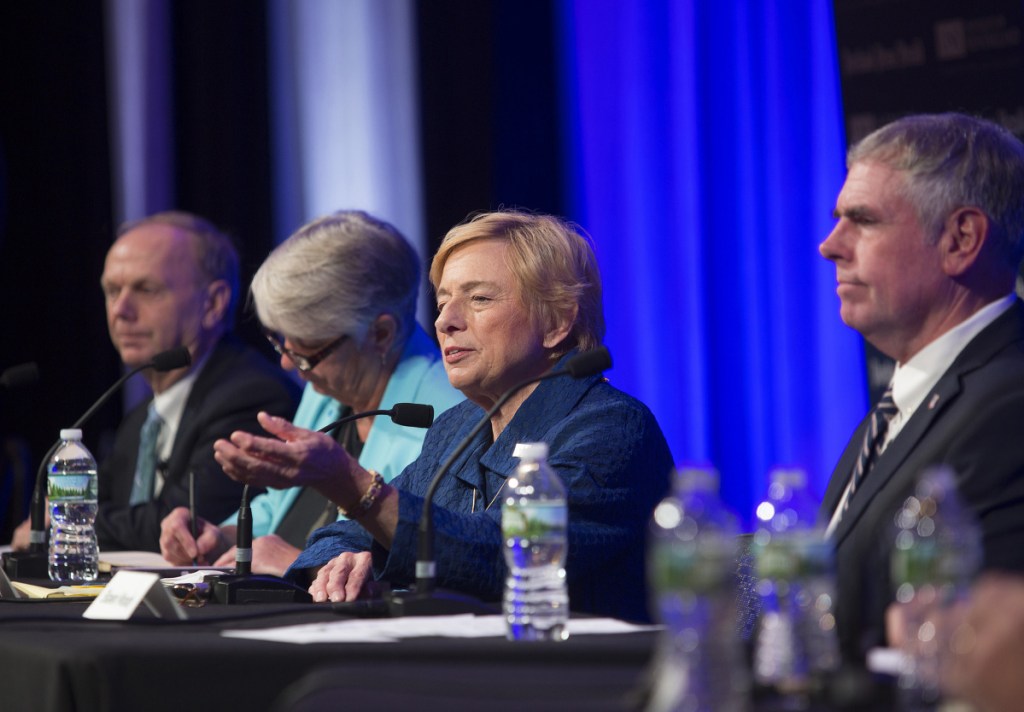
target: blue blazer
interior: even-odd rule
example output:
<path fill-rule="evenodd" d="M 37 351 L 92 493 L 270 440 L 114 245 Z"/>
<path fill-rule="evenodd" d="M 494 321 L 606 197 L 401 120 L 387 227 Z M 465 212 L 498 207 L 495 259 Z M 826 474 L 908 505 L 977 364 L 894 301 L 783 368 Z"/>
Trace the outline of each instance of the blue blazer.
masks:
<path fill-rule="evenodd" d="M 433 405 L 436 416 L 465 398 L 450 385 L 437 347 L 429 336 L 418 326 L 414 330 L 386 387 L 379 409 L 388 409 L 398 402 L 411 402 Z M 377 470 L 388 483 L 419 455 L 427 430 L 398 425 L 386 417 L 376 417 L 358 460 L 364 468 Z M 301 486 L 284 489 L 270 489 L 252 500 L 253 536 L 262 536 L 275 531 L 301 492 Z M 316 430 L 338 419 L 341 405 L 334 399 L 317 392 L 308 384 L 292 423 L 300 427 Z M 238 519 L 236 510 L 223 524 L 234 525 Z"/>
<path fill-rule="evenodd" d="M 569 522 L 567 575 L 571 609 L 633 620 L 648 620 L 644 555 L 648 523 L 653 507 L 666 494 L 672 462 L 667 443 L 653 415 L 641 402 L 613 388 L 601 376 L 574 380 L 568 377 L 541 382 L 495 441 L 486 427 L 455 463 L 436 491 L 434 515 L 438 585 L 491 601 L 501 598 L 506 572 L 500 526 L 502 485 L 519 464 L 512 454 L 516 443 L 544 441 L 549 445 L 549 463 L 561 477 L 568 493 Z M 304 569 L 320 566 L 344 551 L 372 551 L 376 577 L 399 587 L 414 583 L 417 531 L 425 492 L 437 469 L 485 413 L 480 407 L 466 400 L 441 416 L 427 434 L 422 454 L 392 484 L 399 491 L 399 520 L 391 550 L 379 546 L 356 522 L 344 521 L 316 530 L 288 576 L 302 578 Z"/>

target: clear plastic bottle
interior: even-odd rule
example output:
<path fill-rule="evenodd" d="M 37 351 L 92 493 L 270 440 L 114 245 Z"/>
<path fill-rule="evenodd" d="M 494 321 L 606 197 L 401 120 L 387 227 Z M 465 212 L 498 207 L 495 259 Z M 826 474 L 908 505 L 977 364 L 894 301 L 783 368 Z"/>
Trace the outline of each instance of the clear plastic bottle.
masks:
<path fill-rule="evenodd" d="M 508 570 L 504 598 L 504 612 L 506 619 L 508 640 L 566 640 L 568 635 L 569 602 L 565 570 L 568 518 L 565 488 L 559 477 L 547 464 L 548 449 L 546 443 L 526 443 L 517 445 L 516 456 L 520 458 L 520 465 L 506 484 L 507 493 L 502 507 L 502 532 L 505 545 L 504 554 Z"/>
<path fill-rule="evenodd" d="M 82 582 L 95 581 L 98 573 L 98 547 L 94 525 L 97 509 L 97 467 L 95 459 L 81 441 L 82 431 L 77 429 L 63 429 L 60 433 L 61 441 L 47 467 L 47 488 L 51 519 L 48 567 L 49 579 L 56 581 Z"/>
<path fill-rule="evenodd" d="M 835 594 L 834 553 L 818 515 L 818 506 L 807 490 L 804 470 L 779 468 L 771 471 L 768 497 L 758 505 L 756 513 L 759 523 L 753 542 L 761 604 L 761 614 L 754 647 L 754 676 L 757 684 L 788 696 L 791 707 L 808 707 L 812 696 L 827 684 L 829 675 L 838 669 L 840 661 L 834 614 Z"/>
<path fill-rule="evenodd" d="M 748 676 L 745 669 L 736 610 L 736 577 L 738 546 L 738 530 L 735 519 L 723 506 L 718 496 L 718 475 L 711 467 L 684 467 L 676 470 L 672 493 L 655 508 L 651 524 L 648 551 L 648 573 L 655 611 L 664 627 L 654 660 L 653 683 L 647 706 L 648 711 L 737 712 L 748 709 L 750 702 Z"/>
<path fill-rule="evenodd" d="M 896 535 L 890 565 L 902 634 L 903 667 L 898 682 L 903 710 L 931 709 L 941 698 L 939 686 L 943 657 L 950 648 L 953 618 L 949 614 L 951 607 L 965 599 L 982 557 L 980 528 L 973 515 L 960 499 L 953 471 L 946 466 L 927 470 L 917 484 L 914 495 L 907 498 L 895 518 Z"/>

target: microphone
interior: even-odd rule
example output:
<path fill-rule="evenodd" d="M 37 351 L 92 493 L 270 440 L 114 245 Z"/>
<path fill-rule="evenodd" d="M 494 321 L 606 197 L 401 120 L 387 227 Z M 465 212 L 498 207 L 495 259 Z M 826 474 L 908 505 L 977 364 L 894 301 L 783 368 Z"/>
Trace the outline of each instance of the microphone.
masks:
<path fill-rule="evenodd" d="M 40 374 L 38 366 L 35 362 L 29 362 L 6 368 L 0 376 L 0 385 L 8 389 L 17 389 L 35 384 L 39 380 Z"/>
<path fill-rule="evenodd" d="M 565 376 L 570 376 L 577 379 L 595 375 L 611 368 L 611 358 L 607 348 L 602 346 L 569 358 L 561 370 L 549 372 L 541 376 L 525 380 L 513 386 L 502 395 L 438 469 L 426 492 L 418 532 L 415 591 L 393 594 L 391 601 L 391 611 L 393 615 L 432 615 L 477 612 L 486 607 L 469 597 L 453 592 L 435 594 L 436 562 L 434 556 L 434 542 L 432 514 L 433 498 L 440 483 L 453 464 L 463 453 L 483 428 L 488 425 L 493 415 L 516 393 L 525 386 L 544 380 Z"/>
<path fill-rule="evenodd" d="M 249 484 L 244 484 L 243 492 L 237 520 L 236 533 L 236 561 L 235 574 L 239 576 L 247 576 L 251 574 L 252 550 L 252 519 L 251 508 L 249 504 Z"/>
<path fill-rule="evenodd" d="M 112 385 L 70 428 L 76 429 L 90 419 L 94 413 L 106 403 L 112 395 L 118 391 L 129 378 L 144 370 L 152 369 L 158 372 L 166 372 L 191 365 L 191 355 L 186 346 L 180 346 L 160 353 L 150 361 L 127 372 Z"/>
<path fill-rule="evenodd" d="M 270 602 L 281 601 L 311 601 L 308 592 L 278 577 L 251 574 L 253 531 L 251 510 L 248 499 L 249 485 L 245 484 L 236 527 L 236 559 L 235 574 L 231 576 L 208 577 L 215 600 L 224 603 Z M 383 409 L 350 414 L 320 428 L 318 432 L 327 433 L 346 423 L 366 417 L 381 415 L 389 415 L 395 424 L 411 427 L 428 428 L 433 424 L 434 406 L 414 403 L 397 403 L 390 409 Z"/>
<path fill-rule="evenodd" d="M 151 367 L 158 372 L 165 372 L 189 366 L 192 361 L 190 352 L 186 346 L 178 346 L 178 347 L 159 353 L 153 357 L 152 362 L 140 368 L 144 368 Z"/>
<path fill-rule="evenodd" d="M 46 468 L 50 458 L 60 443 L 59 439 L 49 449 L 40 462 L 32 498 L 30 514 L 31 518 L 30 547 L 27 552 L 9 552 L 4 554 L 3 567 L 12 578 L 47 578 L 47 561 L 45 519 L 45 504 L 47 477 Z M 143 370 L 152 369 L 162 373 L 191 365 L 191 355 L 186 346 L 180 346 L 155 355 L 149 362 L 132 369 L 120 377 L 70 428 L 78 429 L 121 388 L 128 379 Z"/>
<path fill-rule="evenodd" d="M 252 545 L 252 517 L 249 502 L 249 485 L 245 484 L 243 490 L 236 527 L 236 537 L 235 574 L 212 574 L 205 577 L 204 582 L 209 585 L 212 599 L 222 604 L 249 603 L 312 602 L 308 591 L 277 576 L 252 574 L 251 567 L 253 554 Z"/>
<path fill-rule="evenodd" d="M 432 405 L 412 403 L 396 403 L 391 410 L 377 410 L 351 414 L 335 421 L 319 429 L 320 433 L 329 433 L 341 425 L 351 421 L 371 416 L 382 415 L 389 415 L 393 422 L 399 425 L 411 427 L 428 428 L 433 424 L 434 410 Z"/>

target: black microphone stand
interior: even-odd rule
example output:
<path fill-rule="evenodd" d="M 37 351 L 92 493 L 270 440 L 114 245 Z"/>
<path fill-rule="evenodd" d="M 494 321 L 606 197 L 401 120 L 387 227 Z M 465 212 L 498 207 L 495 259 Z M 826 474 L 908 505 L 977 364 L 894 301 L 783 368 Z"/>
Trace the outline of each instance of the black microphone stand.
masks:
<path fill-rule="evenodd" d="M 48 579 L 48 557 L 47 534 L 45 523 L 45 506 L 48 476 L 46 470 L 50 459 L 60 444 L 59 438 L 45 454 L 39 465 L 30 507 L 31 528 L 29 550 L 4 553 L 2 557 L 4 570 L 11 579 L 27 578 Z M 153 368 L 162 372 L 191 365 L 191 357 L 186 347 L 179 347 L 156 355 L 150 362 L 134 368 L 123 375 L 72 425 L 70 429 L 79 429 L 120 389 L 129 378 L 146 369 Z"/>
<path fill-rule="evenodd" d="M 566 362 L 564 369 L 547 373 L 541 376 L 525 380 L 513 386 L 502 395 L 438 469 L 426 492 L 418 530 L 415 590 L 391 593 L 388 604 L 392 616 L 406 616 L 449 615 L 467 613 L 497 613 L 494 606 L 483 603 L 471 596 L 450 590 L 435 589 L 436 575 L 432 512 L 434 495 L 440 483 L 453 464 L 490 422 L 491 417 L 518 391 L 527 385 L 549 379 L 568 375 L 579 379 L 611 368 L 611 360 L 607 348 L 603 347 L 578 354 Z"/>
<path fill-rule="evenodd" d="M 236 528 L 236 566 L 234 575 L 211 575 L 204 580 L 211 585 L 213 599 L 221 603 L 310 602 L 312 598 L 308 591 L 276 576 L 252 574 L 251 570 L 253 538 L 251 508 L 248 501 L 249 487 L 247 483 L 244 487 Z M 392 409 L 369 411 L 348 415 L 320 428 L 318 432 L 329 433 L 345 423 L 369 416 L 389 415 L 394 423 L 405 426 L 428 428 L 433 422 L 433 406 L 411 403 L 396 403 Z"/>
<path fill-rule="evenodd" d="M 220 603 L 232 604 L 237 603 L 308 602 L 312 601 L 310 594 L 305 590 L 281 578 L 275 576 L 251 574 L 252 552 L 252 514 L 248 499 L 249 495 L 249 484 L 243 487 L 242 499 L 237 520 L 236 559 L 235 573 L 231 575 L 213 575 L 205 578 L 206 583 L 210 584 L 213 599 Z"/>

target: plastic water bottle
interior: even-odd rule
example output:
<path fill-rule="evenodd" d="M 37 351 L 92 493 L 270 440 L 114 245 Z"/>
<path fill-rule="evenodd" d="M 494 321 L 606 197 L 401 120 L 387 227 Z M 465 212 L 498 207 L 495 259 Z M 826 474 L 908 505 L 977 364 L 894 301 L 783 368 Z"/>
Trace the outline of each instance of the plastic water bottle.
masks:
<path fill-rule="evenodd" d="M 96 580 L 98 572 L 98 548 L 94 524 L 97 511 L 97 467 L 95 459 L 81 441 L 82 433 L 80 429 L 63 429 L 60 433 L 61 442 L 48 464 L 47 490 L 51 517 L 48 568 L 49 579 L 56 581 L 86 582 Z"/>
<path fill-rule="evenodd" d="M 653 683 L 647 705 L 649 711 L 736 712 L 748 709 L 750 703 L 749 688 L 737 623 L 735 574 L 737 565 L 738 531 L 734 517 L 724 508 L 718 496 L 718 475 L 711 467 L 689 467 L 676 470 L 672 493 L 655 508 L 651 524 L 648 551 L 648 573 L 655 611 L 664 626 L 654 660 Z"/>
<path fill-rule="evenodd" d="M 952 607 L 966 598 L 971 583 L 980 565 L 982 554 L 980 529 L 973 515 L 960 499 L 953 471 L 946 466 L 926 471 L 919 481 L 913 496 L 907 498 L 895 518 L 896 535 L 890 564 L 896 602 L 899 608 L 903 642 L 903 665 L 898 682 L 903 710 L 931 709 L 941 698 L 939 686 L 943 657 L 951 648 L 954 624 L 949 614 Z"/>
<path fill-rule="evenodd" d="M 557 474 L 547 464 L 548 446 L 544 443 L 517 444 L 516 456 L 521 460 L 515 473 L 506 483 L 507 492 L 502 509 L 502 533 L 505 544 L 504 553 L 508 570 L 503 605 L 507 626 L 507 638 L 511 640 L 564 640 L 568 638 L 569 601 L 566 581 L 565 564 L 567 552 L 567 524 L 568 518 L 565 488 Z"/>
<path fill-rule="evenodd" d="M 754 678 L 758 685 L 787 696 L 790 706 L 798 708 L 809 706 L 811 697 L 823 689 L 830 675 L 838 669 L 840 660 L 834 613 L 835 595 L 834 550 L 817 515 L 818 507 L 807 491 L 805 473 L 798 469 L 776 469 L 771 472 L 768 497 L 757 506 L 758 528 L 754 535 L 753 545 L 762 609 L 754 647 Z"/>

